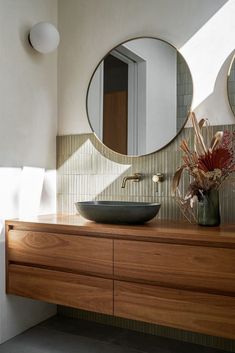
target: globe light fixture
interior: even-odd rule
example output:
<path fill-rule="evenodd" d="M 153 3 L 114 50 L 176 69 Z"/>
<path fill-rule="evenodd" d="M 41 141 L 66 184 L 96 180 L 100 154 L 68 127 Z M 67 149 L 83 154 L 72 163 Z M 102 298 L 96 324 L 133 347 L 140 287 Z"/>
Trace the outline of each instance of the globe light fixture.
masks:
<path fill-rule="evenodd" d="M 58 31 L 56 27 L 50 23 L 46 22 L 41 22 L 36 24 L 35 24 L 30 31 L 28 38 L 29 40 L 30 45 L 37 51 L 44 54 L 49 53 L 53 51 L 58 47 L 60 40 L 60 36 Z"/>

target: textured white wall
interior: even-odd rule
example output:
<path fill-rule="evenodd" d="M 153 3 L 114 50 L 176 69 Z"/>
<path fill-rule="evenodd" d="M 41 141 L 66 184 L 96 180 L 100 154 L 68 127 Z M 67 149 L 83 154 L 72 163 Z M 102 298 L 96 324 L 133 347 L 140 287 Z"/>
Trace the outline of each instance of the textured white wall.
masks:
<path fill-rule="evenodd" d="M 59 16 L 59 26 L 61 34 L 61 44 L 59 50 L 58 68 L 59 88 L 58 96 L 59 100 L 59 134 L 72 134 L 90 132 L 90 128 L 87 121 L 85 100 L 89 80 L 97 64 L 109 50 L 118 44 L 128 39 L 139 36 L 155 36 L 165 40 L 177 47 L 187 60 L 193 76 L 195 97 L 193 106 L 199 117 L 206 114 L 213 123 L 235 123 L 227 101 L 226 80 L 228 64 L 226 60 L 235 47 L 235 24 L 234 20 L 235 0 L 179 0 L 175 1 L 169 0 L 71 0 L 67 1 L 58 0 Z"/>
<path fill-rule="evenodd" d="M 28 45 L 27 38 L 28 31 L 33 24 L 42 21 L 50 21 L 57 25 L 57 0 L 0 0 L 0 315 L 0 343 L 55 313 L 56 307 L 52 305 L 18 297 L 5 295 L 5 251 L 4 220 L 8 218 L 17 217 L 21 211 L 25 214 L 32 211 L 32 207 L 38 212 L 38 202 L 40 206 L 39 213 L 55 212 L 55 179 L 57 115 L 57 54 L 55 53 L 43 56 L 37 53 Z M 28 187 L 31 179 L 34 184 L 34 189 Z M 22 171 L 25 166 L 33 168 L 28 168 Z"/>

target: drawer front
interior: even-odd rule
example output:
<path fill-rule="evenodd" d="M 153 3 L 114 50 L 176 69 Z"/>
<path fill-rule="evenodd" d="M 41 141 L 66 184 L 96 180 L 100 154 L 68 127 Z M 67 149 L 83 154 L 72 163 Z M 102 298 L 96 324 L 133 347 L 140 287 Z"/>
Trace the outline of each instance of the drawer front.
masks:
<path fill-rule="evenodd" d="M 103 275 L 113 275 L 113 241 L 109 239 L 97 238 L 82 236 L 76 236 L 63 234 L 59 234 L 29 231 L 11 230 L 8 233 L 8 261 L 11 262 L 23 263 L 53 267 L 85 273 Z"/>
<path fill-rule="evenodd" d="M 121 279 L 173 287 L 179 287 L 183 289 L 205 290 L 210 292 L 235 293 L 235 249 L 219 248 L 196 246 L 156 243 L 124 240 L 114 240 L 114 275 L 116 279 Z"/>
<path fill-rule="evenodd" d="M 10 265 L 8 268 L 8 278 L 7 293 L 44 301 L 57 304 L 79 308 L 85 310 L 98 312 L 113 315 L 113 281 L 108 279 L 97 278 L 69 273 L 65 273 L 56 271 L 48 270 L 25 266 L 17 265 Z"/>
<path fill-rule="evenodd" d="M 204 293 L 197 293 L 189 291 L 179 290 L 149 285 L 129 283 L 128 282 L 114 281 L 114 315 L 121 317 L 167 326 L 198 332 L 206 334 L 235 339 L 235 298 L 231 297 L 221 296 Z"/>

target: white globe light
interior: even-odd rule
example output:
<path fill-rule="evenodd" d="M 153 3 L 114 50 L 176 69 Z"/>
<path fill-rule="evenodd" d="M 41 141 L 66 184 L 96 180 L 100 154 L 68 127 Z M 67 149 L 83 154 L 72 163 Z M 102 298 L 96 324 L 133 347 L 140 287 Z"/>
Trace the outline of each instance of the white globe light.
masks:
<path fill-rule="evenodd" d="M 29 34 L 29 41 L 32 47 L 36 50 L 41 53 L 48 53 L 54 50 L 58 47 L 60 39 L 60 36 L 58 31 L 55 26 L 50 23 L 46 22 L 40 22 L 33 26 Z"/>

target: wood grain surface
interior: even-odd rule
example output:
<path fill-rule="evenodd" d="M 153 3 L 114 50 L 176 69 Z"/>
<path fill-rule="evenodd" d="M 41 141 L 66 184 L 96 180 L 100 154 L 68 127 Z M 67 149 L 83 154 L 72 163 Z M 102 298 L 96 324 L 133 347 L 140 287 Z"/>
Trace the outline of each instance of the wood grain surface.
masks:
<path fill-rule="evenodd" d="M 26 266 L 14 265 L 9 265 L 9 278 L 7 291 L 9 294 L 13 294 L 53 303 L 60 304 L 77 308 L 108 314 L 113 314 L 113 280 L 85 276 L 48 270 Z"/>
<path fill-rule="evenodd" d="M 117 279 L 131 280 L 141 282 L 155 283 L 159 285 L 177 287 L 185 289 L 193 289 L 198 291 L 227 292 L 235 295 L 235 249 L 230 249 L 172 244 L 142 242 L 136 241 L 114 240 L 114 274 Z"/>
<path fill-rule="evenodd" d="M 113 91 L 111 92 L 107 92 L 104 94 L 103 105 L 103 143 L 110 148 L 116 152 L 123 154 L 128 154 L 127 148 L 128 148 L 128 100 L 128 91 Z M 112 119 L 109 118 L 112 117 Z"/>
<path fill-rule="evenodd" d="M 109 239 L 100 239 L 89 237 L 84 237 L 52 233 L 30 231 L 10 230 L 8 233 L 8 261 L 55 267 L 85 273 L 89 273 L 101 275 L 113 275 L 113 241 Z"/>
<path fill-rule="evenodd" d="M 235 298 L 187 291 L 134 283 L 114 281 L 114 315 L 126 318 L 147 322 L 198 332 L 211 335 L 220 336 L 233 339 L 235 338 Z"/>

